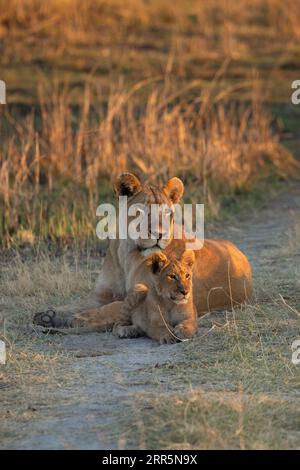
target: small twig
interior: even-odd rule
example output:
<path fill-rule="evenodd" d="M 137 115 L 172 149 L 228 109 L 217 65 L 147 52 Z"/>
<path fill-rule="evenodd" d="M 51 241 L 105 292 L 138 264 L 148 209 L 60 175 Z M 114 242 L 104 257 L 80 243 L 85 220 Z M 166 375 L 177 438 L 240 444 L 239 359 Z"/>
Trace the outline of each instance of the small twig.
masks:
<path fill-rule="evenodd" d="M 162 313 L 159 305 L 157 305 L 160 315 L 167 329 L 172 336 L 176 339 L 181 342 L 185 342 L 190 340 L 186 339 L 188 338 L 182 339 L 175 335 L 169 327 Z"/>
<path fill-rule="evenodd" d="M 283 303 L 289 310 L 295 314 L 300 317 L 300 312 L 299 312 L 294 308 L 288 304 L 281 294 L 279 294 L 279 296 Z"/>
<path fill-rule="evenodd" d="M 201 338 L 202 338 L 206 336 L 212 331 L 216 328 L 218 327 L 214 324 L 207 332 L 200 336 L 198 337 Z"/>

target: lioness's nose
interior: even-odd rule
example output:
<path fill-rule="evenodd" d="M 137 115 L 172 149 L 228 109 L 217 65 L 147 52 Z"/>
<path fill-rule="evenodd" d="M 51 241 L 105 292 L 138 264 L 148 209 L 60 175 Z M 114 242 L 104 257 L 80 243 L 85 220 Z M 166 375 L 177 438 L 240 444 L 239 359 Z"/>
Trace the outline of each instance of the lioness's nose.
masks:
<path fill-rule="evenodd" d="M 187 295 L 188 294 L 188 290 L 184 288 L 180 288 L 179 291 L 180 289 L 180 293 L 184 294 L 182 295 Z"/>

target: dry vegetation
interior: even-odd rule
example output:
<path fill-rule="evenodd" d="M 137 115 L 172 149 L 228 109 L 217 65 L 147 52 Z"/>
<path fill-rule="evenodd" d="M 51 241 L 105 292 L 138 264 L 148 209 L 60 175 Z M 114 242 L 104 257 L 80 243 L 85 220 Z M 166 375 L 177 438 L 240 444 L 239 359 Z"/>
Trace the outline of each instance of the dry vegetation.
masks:
<path fill-rule="evenodd" d="M 139 427 L 141 437 L 138 441 L 129 426 L 124 431 L 129 443 L 139 443 L 141 448 L 204 449 L 299 449 L 299 433 L 300 416 L 298 391 L 300 383 L 299 366 L 291 363 L 293 341 L 300 336 L 300 319 L 299 269 L 294 262 L 296 252 L 299 257 L 300 237 L 293 238 L 293 245 L 285 241 L 291 240 L 299 223 L 296 219 L 295 224 L 281 240 L 284 248 L 260 250 L 261 267 L 255 278 L 255 299 L 252 305 L 224 314 L 211 314 L 199 320 L 199 337 L 192 342 L 182 345 L 184 351 L 181 358 L 153 370 L 157 383 L 168 382 L 185 383 L 190 390 L 174 394 L 171 398 L 167 392 L 163 395 L 140 393 L 139 404 L 132 412 L 135 424 Z"/>
<path fill-rule="evenodd" d="M 3 213 L 1 233 L 9 243 L 15 237 L 21 241 L 34 241 L 34 236 L 60 238 L 67 236 L 80 237 L 93 233 L 95 222 L 95 209 L 102 198 L 111 197 L 108 181 L 119 173 L 129 168 L 147 178 L 165 179 L 174 173 L 181 176 L 192 186 L 197 185 L 197 198 L 209 197 L 212 192 L 220 194 L 238 189 L 249 188 L 259 175 L 269 173 L 271 166 L 279 175 L 285 175 L 294 168 L 293 158 L 279 143 L 277 137 L 272 134 L 269 117 L 255 94 L 251 103 L 246 106 L 236 103 L 226 105 L 220 101 L 224 91 L 218 92 L 214 89 L 202 94 L 200 107 L 198 98 L 188 101 L 181 91 L 175 91 L 170 87 L 154 88 L 147 98 L 145 109 L 139 114 L 131 100 L 132 90 L 126 93 L 122 90 L 109 97 L 107 109 L 103 117 L 91 102 L 92 89 L 87 85 L 83 104 L 79 111 L 80 120 L 74 131 L 68 90 L 56 91 L 46 99 L 50 95 L 45 90 L 41 91 L 41 118 L 40 129 L 36 131 L 33 115 L 22 121 L 14 122 L 14 132 L 3 143 L 0 156 L 1 160 L 0 176 Z"/>
<path fill-rule="evenodd" d="M 99 0 L 95 2 L 14 0 L 0 9 L 1 62 L 3 66 L 1 76 L 7 83 L 10 105 L 0 121 L 1 140 L 0 157 L 0 236 L 4 245 L 48 239 L 64 240 L 84 238 L 94 233 L 96 207 L 101 200 L 111 198 L 110 179 L 122 170 L 130 168 L 146 178 L 163 178 L 175 174 L 183 177 L 188 184 L 188 197 L 204 200 L 213 214 L 217 214 L 224 194 L 248 191 L 258 179 L 269 174 L 286 176 L 294 166 L 292 156 L 279 143 L 278 130 L 263 102 L 275 98 L 273 81 L 288 77 L 297 56 L 298 20 L 300 13 L 298 2 L 263 1 L 231 3 L 220 1 L 198 2 L 173 2 L 170 10 L 168 2 L 132 0 L 128 2 Z"/>
<path fill-rule="evenodd" d="M 256 297 L 252 305 L 230 312 L 208 315 L 199 320 L 200 334 L 193 341 L 172 347 L 176 350 L 170 361 L 158 366 L 148 365 L 146 370 L 140 369 L 131 379 L 147 390 L 149 383 L 143 384 L 142 377 L 147 371 L 153 392 L 136 392 L 133 402 L 126 407 L 122 404 L 122 416 L 117 417 L 117 427 L 109 426 L 109 430 L 125 448 L 220 449 L 252 449 L 299 448 L 299 399 L 298 392 L 300 383 L 299 366 L 291 364 L 292 342 L 300 336 L 299 315 L 300 298 L 299 289 L 299 269 L 293 263 L 296 249 L 299 253 L 300 239 L 296 238 L 290 250 L 287 244 L 284 255 L 280 249 L 260 250 L 261 269 L 256 278 Z M 17 259 L 2 266 L 2 282 L 0 286 L 0 296 L 6 319 L 0 338 L 5 338 L 8 348 L 8 363 L 0 379 L 0 384 L 3 389 L 1 407 L 5 442 L 11 442 L 31 422 L 51 418 L 62 412 L 57 406 L 77 407 L 87 397 L 61 396 L 60 391 L 71 389 L 87 379 L 77 351 L 69 353 L 60 347 L 59 337 L 43 338 L 32 332 L 28 326 L 32 311 L 39 309 L 42 304 L 55 306 L 86 294 L 92 286 L 95 270 L 99 268 L 99 259 L 76 257 L 73 261 L 62 258 L 52 259 L 44 256 L 42 260 L 27 262 Z M 110 369 L 122 378 L 122 370 L 118 368 L 109 355 Z M 96 433 L 107 433 L 97 415 Z M 178 392 L 170 396 L 169 383 L 176 384 Z M 290 228 L 288 239 L 293 236 L 294 228 Z M 103 337 L 98 340 L 100 350 Z M 92 354 L 83 350 L 81 354 Z"/>
<path fill-rule="evenodd" d="M 253 190 L 261 179 L 283 179 L 299 168 L 290 151 L 299 148 L 299 116 L 296 107 L 288 107 L 291 82 L 299 77 L 300 0 L 206 0 L 173 0 L 171 9 L 169 0 L 47 0 L 0 0 L 0 79 L 6 80 L 9 104 L 3 113 L 0 108 L 0 249 L 11 247 L 18 249 L 0 253 L 0 339 L 7 341 L 8 363 L 0 374 L 0 387 L 3 391 L 0 415 L 7 426 L 2 435 L 11 443 L 20 430 L 48 413 L 51 420 L 59 392 L 86 378 L 84 367 L 58 348 L 59 339 L 42 338 L 27 327 L 33 312 L 45 306 L 55 306 L 85 295 L 90 290 L 99 267 L 99 257 L 93 260 L 89 247 L 86 251 L 73 245 L 94 235 L 96 205 L 112 198 L 111 179 L 121 171 L 129 168 L 147 179 L 163 180 L 175 174 L 182 177 L 187 186 L 186 199 L 206 203 L 207 212 L 217 216 L 245 193 L 255 194 Z M 291 342 L 299 336 L 299 271 L 294 264 L 299 251 L 299 223 L 294 223 L 282 246 L 264 253 L 254 245 L 255 259 L 264 260 L 256 282 L 257 298 L 252 306 L 222 315 L 211 315 L 200 321 L 200 336 L 179 346 L 181 353 L 169 364 L 147 369 L 160 395 L 141 393 L 137 395 L 138 405 L 126 410 L 122 403 L 125 428 L 115 430 L 117 436 L 122 434 L 126 447 L 169 448 L 299 448 L 299 368 L 291 364 Z M 61 257 L 57 243 L 42 244 L 50 240 L 72 243 L 72 256 Z M 170 381 L 178 383 L 178 393 L 171 397 L 160 384 Z M 70 410 L 77 408 L 79 398 L 73 396 Z M 35 248 L 18 250 L 24 244 Z M 254 226 L 251 241 L 257 239 Z"/>
<path fill-rule="evenodd" d="M 227 2 L 227 0 L 212 0 L 205 2 L 198 0 L 173 0 L 171 9 L 168 0 L 130 0 L 126 3 L 121 0 L 88 0 L 84 2 L 77 0 L 51 0 L 47 3 L 36 0 L 13 0 L 7 4 L 6 0 L 1 0 L 0 33 L 3 46 L 2 59 L 4 64 L 20 62 L 31 65 L 65 66 L 74 71 L 89 72 L 93 69 L 101 68 L 103 75 L 108 74 L 115 69 L 119 72 L 124 72 L 133 77 L 144 78 L 154 71 L 161 73 L 168 51 L 172 51 L 176 76 L 180 78 L 188 78 L 199 71 L 197 64 L 202 66 L 209 61 L 215 66 L 226 58 L 240 59 L 241 65 L 254 59 L 256 64 L 260 65 L 259 59 L 268 54 L 271 60 L 265 62 L 265 68 L 272 68 L 274 56 L 280 63 L 296 50 L 296 42 L 299 38 L 299 1 L 288 0 L 284 2 L 277 0 L 243 0 L 239 2 Z M 169 60 L 167 72 L 173 68 Z"/>

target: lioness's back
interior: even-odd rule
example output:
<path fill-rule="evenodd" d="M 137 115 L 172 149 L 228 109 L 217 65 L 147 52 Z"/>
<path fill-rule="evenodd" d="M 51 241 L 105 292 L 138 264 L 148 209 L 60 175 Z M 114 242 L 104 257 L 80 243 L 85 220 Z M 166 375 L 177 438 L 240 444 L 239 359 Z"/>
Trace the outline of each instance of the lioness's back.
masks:
<path fill-rule="evenodd" d="M 194 268 L 194 298 L 198 313 L 214 310 L 225 309 L 244 302 L 251 297 L 252 291 L 252 271 L 251 266 L 246 256 L 232 243 L 226 240 L 211 240 L 209 239 L 204 242 L 202 249 L 195 251 L 196 258 Z"/>

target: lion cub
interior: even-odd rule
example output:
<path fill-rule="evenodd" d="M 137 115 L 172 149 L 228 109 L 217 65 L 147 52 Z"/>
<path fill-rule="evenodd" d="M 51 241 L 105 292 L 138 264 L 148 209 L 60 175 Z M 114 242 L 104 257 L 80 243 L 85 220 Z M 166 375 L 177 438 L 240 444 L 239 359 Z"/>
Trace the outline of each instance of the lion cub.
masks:
<path fill-rule="evenodd" d="M 195 256 L 191 249 L 176 256 L 168 257 L 162 252 L 155 253 L 146 260 L 146 264 L 150 269 L 145 283 L 137 283 L 131 288 L 122 304 L 122 311 L 123 319 L 115 323 L 113 333 L 121 338 L 135 337 L 145 335 L 162 343 L 172 343 L 187 338 L 191 338 L 197 331 L 197 313 L 193 302 L 192 283 L 192 273 Z"/>
<path fill-rule="evenodd" d="M 132 264 L 133 268 L 128 276 L 130 283 L 127 294 L 124 300 L 117 300 L 100 307 L 96 307 L 75 315 L 74 327 L 83 328 L 88 331 L 105 331 L 113 328 L 114 334 L 120 337 L 136 337 L 144 334 L 162 343 L 170 343 L 191 337 L 197 332 L 197 313 L 193 302 L 192 281 L 192 275 L 195 256 L 193 250 L 185 250 L 185 242 L 178 241 L 173 249 L 157 252 L 135 263 L 133 258 L 138 255 L 132 251 Z"/>

